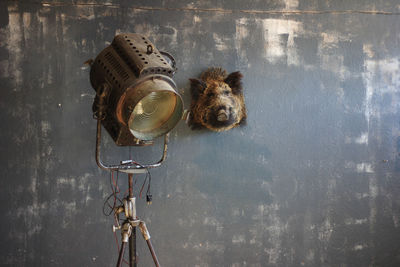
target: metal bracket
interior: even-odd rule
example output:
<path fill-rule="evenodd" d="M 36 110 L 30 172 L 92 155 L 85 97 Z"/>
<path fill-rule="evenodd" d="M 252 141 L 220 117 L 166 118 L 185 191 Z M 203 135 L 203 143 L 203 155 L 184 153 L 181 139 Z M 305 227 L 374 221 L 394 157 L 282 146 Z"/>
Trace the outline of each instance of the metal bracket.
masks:
<path fill-rule="evenodd" d="M 169 139 L 169 133 L 164 136 L 164 140 L 163 153 L 161 158 L 158 162 L 150 164 L 144 164 L 144 165 L 136 163 L 131 160 L 124 160 L 119 164 L 110 165 L 104 164 L 100 158 L 100 153 L 101 131 L 101 119 L 97 119 L 97 123 L 96 146 L 96 162 L 99 167 L 104 170 L 111 171 L 118 171 L 126 173 L 144 173 L 148 170 L 145 169 L 159 167 L 163 163 L 166 158 Z"/>

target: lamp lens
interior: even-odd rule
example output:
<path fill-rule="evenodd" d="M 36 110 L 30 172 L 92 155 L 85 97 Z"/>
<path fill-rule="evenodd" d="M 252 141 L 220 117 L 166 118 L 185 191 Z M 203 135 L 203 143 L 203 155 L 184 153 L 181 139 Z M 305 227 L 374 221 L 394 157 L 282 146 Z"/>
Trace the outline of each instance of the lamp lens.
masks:
<path fill-rule="evenodd" d="M 134 135 L 144 140 L 151 139 L 156 135 L 159 136 L 169 131 L 175 125 L 168 125 L 169 120 L 174 117 L 174 115 L 177 103 L 177 95 L 169 91 L 160 91 L 156 92 L 153 92 L 144 97 L 136 104 L 128 122 L 128 126 Z"/>

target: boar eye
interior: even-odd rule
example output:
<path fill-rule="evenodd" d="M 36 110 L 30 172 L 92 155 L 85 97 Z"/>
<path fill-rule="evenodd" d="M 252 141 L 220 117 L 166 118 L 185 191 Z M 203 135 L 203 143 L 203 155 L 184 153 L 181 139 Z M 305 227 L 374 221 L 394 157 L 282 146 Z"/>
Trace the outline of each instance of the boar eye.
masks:
<path fill-rule="evenodd" d="M 229 95 L 230 93 L 230 91 L 228 90 L 226 90 L 224 91 L 223 92 L 224 95 Z"/>
<path fill-rule="evenodd" d="M 207 97 L 213 97 L 214 95 L 214 93 L 213 92 L 209 92 L 207 95 Z"/>

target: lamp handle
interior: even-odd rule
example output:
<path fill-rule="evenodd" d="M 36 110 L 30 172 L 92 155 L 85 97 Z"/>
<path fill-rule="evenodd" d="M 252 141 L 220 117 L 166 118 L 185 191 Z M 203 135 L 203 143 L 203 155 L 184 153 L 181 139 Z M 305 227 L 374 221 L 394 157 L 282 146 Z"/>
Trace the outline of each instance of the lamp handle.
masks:
<path fill-rule="evenodd" d="M 159 51 L 161 55 L 162 55 L 170 61 L 169 63 L 171 64 L 173 69 L 174 69 L 174 74 L 177 70 L 175 58 L 169 53 L 164 51 Z"/>

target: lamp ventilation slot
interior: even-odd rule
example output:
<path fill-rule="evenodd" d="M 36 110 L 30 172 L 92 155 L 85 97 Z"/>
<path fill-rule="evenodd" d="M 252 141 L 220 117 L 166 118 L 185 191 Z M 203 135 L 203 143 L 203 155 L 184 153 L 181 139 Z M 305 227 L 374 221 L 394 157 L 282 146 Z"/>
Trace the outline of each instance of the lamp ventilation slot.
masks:
<path fill-rule="evenodd" d="M 125 71 L 119 63 L 114 57 L 112 54 L 112 53 L 109 52 L 105 54 L 105 58 L 112 67 L 125 82 L 129 77 L 129 74 Z"/>

